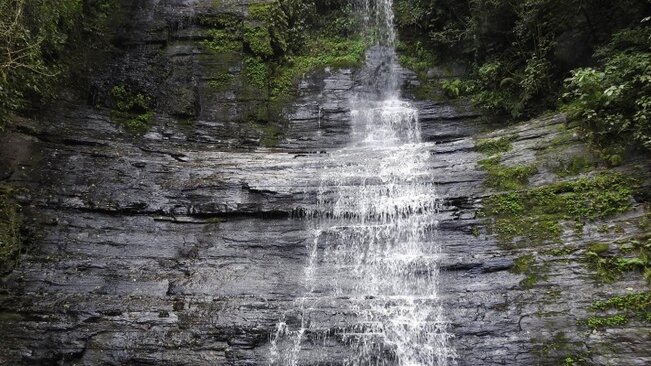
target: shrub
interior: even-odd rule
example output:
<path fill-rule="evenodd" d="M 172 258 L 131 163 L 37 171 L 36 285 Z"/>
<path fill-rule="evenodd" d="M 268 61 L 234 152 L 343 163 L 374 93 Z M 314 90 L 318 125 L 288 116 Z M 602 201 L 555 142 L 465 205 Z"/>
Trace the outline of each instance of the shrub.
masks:
<path fill-rule="evenodd" d="M 9 115 L 17 111 L 25 110 L 42 101 L 55 97 L 60 79 L 66 75 L 68 59 L 72 59 L 71 51 L 80 48 L 90 48 L 100 38 L 109 22 L 109 15 L 116 6 L 117 0 L 100 0 L 91 2 L 79 0 L 0 0 L 0 129 L 8 121 Z M 83 67 L 75 62 L 77 68 Z"/>
<path fill-rule="evenodd" d="M 128 89 L 123 85 L 115 85 L 111 91 L 111 96 L 114 102 L 114 107 L 111 111 L 111 116 L 116 122 L 121 123 L 130 131 L 136 133 L 143 133 L 148 130 L 150 121 L 154 118 L 154 113 L 150 108 L 151 98 L 141 93 L 136 93 Z"/>
<path fill-rule="evenodd" d="M 582 68 L 573 71 L 572 76 L 566 80 L 566 92 L 563 96 L 565 103 L 563 109 L 571 120 L 576 121 L 582 128 L 589 140 L 597 146 L 606 149 L 619 146 L 626 146 L 632 142 L 635 149 L 651 150 L 651 52 L 634 52 L 632 53 L 619 53 L 611 57 L 602 69 Z M 613 153 L 610 160 L 617 160 Z"/>

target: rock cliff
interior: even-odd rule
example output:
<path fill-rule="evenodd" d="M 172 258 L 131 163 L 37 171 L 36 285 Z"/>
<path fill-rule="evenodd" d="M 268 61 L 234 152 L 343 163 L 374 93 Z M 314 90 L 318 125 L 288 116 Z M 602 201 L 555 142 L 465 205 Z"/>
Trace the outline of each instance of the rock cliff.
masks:
<path fill-rule="evenodd" d="M 172 365 L 267 365 L 271 338 L 282 312 L 303 292 L 302 278 L 310 232 L 300 210 L 314 203 L 319 184 L 318 173 L 330 150 L 346 143 L 350 129 L 350 95 L 364 82 L 367 69 L 322 70 L 302 78 L 297 99 L 283 108 L 286 119 L 251 123 L 250 112 L 268 106 L 268 96 L 238 79 L 242 60 L 224 60 L 200 47 L 207 31 L 199 19 L 224 11 L 226 4 L 209 0 L 153 0 L 134 3 L 129 10 L 129 26 L 122 35 L 119 52 L 95 78 L 93 107 L 72 98 L 62 100 L 37 119 L 18 121 L 0 138 L 3 166 L 2 179 L 15 186 L 26 217 L 26 247 L 15 269 L 0 279 L 0 331 L 4 345 L 0 351 L 0 363 L 10 365 L 60 364 L 95 365 L 151 364 Z M 431 142 L 432 172 L 442 204 L 437 238 L 443 247 L 441 282 L 447 318 L 460 365 L 527 365 L 546 364 L 645 365 L 651 362 L 648 319 L 638 318 L 610 327 L 591 327 L 586 324 L 595 301 L 649 291 L 643 276 L 634 268 L 625 268 L 623 277 L 614 283 L 600 282 L 587 254 L 595 243 L 606 243 L 606 252 L 617 253 L 622 242 L 649 232 L 644 194 L 631 195 L 630 210 L 590 221 L 579 232 L 561 219 L 560 239 L 510 245 L 496 235 L 490 216 L 483 215 L 486 200 L 502 191 L 486 185 L 487 172 L 479 162 L 487 157 L 476 147 L 478 140 L 508 138 L 512 147 L 498 157 L 504 166 L 532 164 L 539 168 L 527 179 L 533 188 L 572 178 L 560 177 L 556 169 L 576 154 L 589 154 L 567 128 L 562 116 L 552 116 L 495 131 L 464 103 L 416 101 L 425 141 Z M 156 102 L 154 121 L 144 135 L 135 135 L 113 121 L 111 109 L 102 106 L 113 86 L 128 81 L 153 92 Z M 225 68 L 239 81 L 232 90 L 216 90 L 210 86 L 216 68 Z M 341 363 L 347 347 L 335 334 L 327 343 L 333 355 L 331 364 Z M 643 159 L 618 170 L 648 179 L 649 166 Z M 346 318 L 340 308 L 322 309 L 334 325 Z M 406 99 L 419 80 L 404 69 Z M 240 2 L 243 17 L 249 2 Z"/>

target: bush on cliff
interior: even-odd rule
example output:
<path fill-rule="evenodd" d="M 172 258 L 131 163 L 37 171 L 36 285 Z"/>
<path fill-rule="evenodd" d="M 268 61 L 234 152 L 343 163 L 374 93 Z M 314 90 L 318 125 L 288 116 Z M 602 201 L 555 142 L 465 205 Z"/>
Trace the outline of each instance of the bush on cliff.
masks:
<path fill-rule="evenodd" d="M 68 70 L 67 63 L 71 63 L 70 52 L 75 49 L 88 46 L 91 41 L 101 36 L 108 22 L 109 14 L 117 5 L 117 0 L 2 0 L 0 4 L 0 130 L 4 125 L 11 114 L 20 111 L 26 111 L 51 98 L 56 94 L 58 86 Z"/>

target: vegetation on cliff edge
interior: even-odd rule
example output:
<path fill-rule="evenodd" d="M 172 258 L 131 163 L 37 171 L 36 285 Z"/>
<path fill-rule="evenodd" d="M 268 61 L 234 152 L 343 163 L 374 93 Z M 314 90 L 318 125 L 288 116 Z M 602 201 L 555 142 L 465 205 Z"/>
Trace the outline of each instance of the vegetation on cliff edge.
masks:
<path fill-rule="evenodd" d="M 72 73 L 84 73 L 86 58 L 90 57 L 94 48 L 100 49 L 105 46 L 100 40 L 104 39 L 104 33 L 118 4 L 118 0 L 101 0 L 97 1 L 79 0 L 8 0 L 0 2 L 0 130 L 14 112 L 37 109 L 40 104 L 56 96 L 62 80 Z"/>
<path fill-rule="evenodd" d="M 438 81 L 427 79 L 427 70 L 437 63 L 450 62 L 465 64 L 469 70 L 466 76 L 442 80 L 440 85 L 449 97 L 468 96 L 486 112 L 505 120 L 522 120 L 562 105 L 573 121 L 580 125 L 592 143 L 612 156 L 621 156 L 622 150 L 651 151 L 650 109 L 651 73 L 650 54 L 651 44 L 651 3 L 645 0 L 604 1 L 561 0 L 529 0 L 516 2 L 504 0 L 395 0 L 396 20 L 402 40 L 400 50 L 402 63 L 418 72 L 425 86 Z"/>

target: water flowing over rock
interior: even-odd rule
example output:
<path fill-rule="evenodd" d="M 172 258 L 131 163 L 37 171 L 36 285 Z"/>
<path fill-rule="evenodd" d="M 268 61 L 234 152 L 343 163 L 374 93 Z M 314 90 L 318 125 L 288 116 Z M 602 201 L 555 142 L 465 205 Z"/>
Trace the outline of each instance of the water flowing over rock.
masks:
<path fill-rule="evenodd" d="M 449 338 L 438 293 L 438 263 L 441 253 L 436 237 L 440 202 L 428 171 L 433 143 L 422 143 L 417 110 L 408 102 L 399 99 L 400 73 L 394 48 L 395 40 L 392 1 L 378 1 L 364 6 L 365 18 L 376 20 L 367 27 L 378 29 L 378 45 L 371 50 L 367 68 L 376 72 L 350 101 L 351 139 L 347 146 L 329 152 L 324 166 L 320 168 L 320 184 L 316 205 L 305 210 L 309 226 L 313 226 L 314 239 L 308 248 L 308 262 L 305 271 L 305 292 L 288 313 L 301 320 L 296 330 L 283 320 L 278 324 L 270 353 L 270 364 L 298 365 L 317 361 L 324 362 L 342 361 L 347 364 L 360 365 L 395 363 L 401 365 L 447 365 L 455 356 L 448 343 Z M 326 345 L 331 337 L 349 345 L 350 350 L 341 361 Z M 334 305 L 346 314 L 336 325 L 321 317 L 321 311 Z M 313 345 L 309 352 L 302 352 L 303 344 L 309 341 Z"/>
<path fill-rule="evenodd" d="M 483 185 L 487 173 L 477 168 L 481 155 L 474 151 L 474 138 L 482 127 L 478 113 L 461 103 L 410 100 L 409 95 L 418 82 L 414 74 L 396 65 L 392 29 L 387 27 L 360 70 L 327 70 L 306 76 L 299 85 L 299 97 L 287 111 L 288 125 L 276 148 L 260 148 L 260 132 L 237 120 L 259 99 L 238 101 L 227 92 L 216 92 L 208 87 L 211 66 L 224 61 L 201 51 L 200 43 L 205 32 L 197 17 L 216 12 L 212 1 L 159 0 L 133 3 L 132 28 L 123 46 L 124 56 L 111 65 L 112 72 L 133 76 L 152 89 L 161 89 L 161 107 L 154 125 L 144 136 L 135 137 L 110 120 L 110 111 L 63 99 L 38 122 L 23 120 L 0 138 L 2 177 L 23 188 L 17 195 L 25 209 L 28 245 L 16 268 L 0 280 L 0 364 L 15 365 L 405 365 L 558 365 L 564 362 L 568 345 L 595 365 L 647 365 L 651 360 L 647 327 L 634 323 L 604 332 L 586 332 L 577 328 L 598 293 L 620 294 L 647 289 L 643 280 L 628 277 L 615 285 L 594 286 L 593 273 L 578 257 L 591 241 L 612 240 L 622 233 L 592 233 L 581 239 L 564 232 L 563 243 L 580 249 L 563 257 L 550 257 L 545 282 L 530 290 L 519 285 L 525 275 L 512 272 L 517 257 L 556 248 L 557 244 L 513 251 L 497 244 L 476 215 L 492 192 Z M 490 137 L 514 137 L 505 163 L 531 163 L 541 148 L 559 139 L 563 117 L 553 116 L 492 133 Z M 392 24 L 389 17 L 390 1 L 364 2 L 358 8 L 369 9 L 368 21 Z M 607 221 L 629 234 L 645 212 L 634 204 L 635 210 Z M 550 172 L 542 170 L 530 179 L 534 185 L 550 181 Z M 96 84 L 117 82 L 100 72 Z M 166 72 L 154 73 L 161 64 L 170 65 Z M 618 344 L 617 353 L 601 351 Z M 182 123 L 189 112 L 195 123 Z"/>

